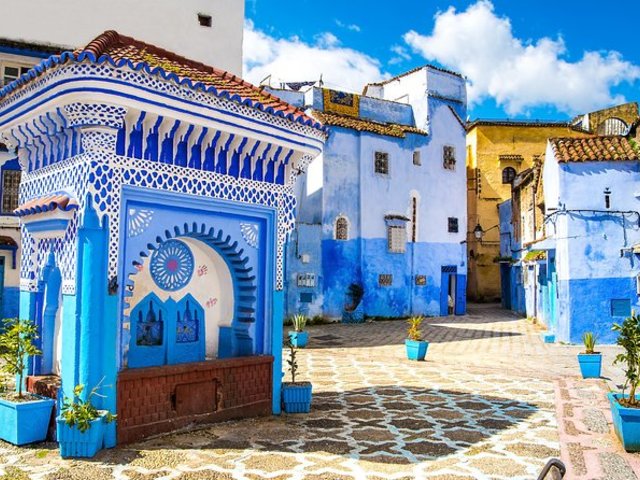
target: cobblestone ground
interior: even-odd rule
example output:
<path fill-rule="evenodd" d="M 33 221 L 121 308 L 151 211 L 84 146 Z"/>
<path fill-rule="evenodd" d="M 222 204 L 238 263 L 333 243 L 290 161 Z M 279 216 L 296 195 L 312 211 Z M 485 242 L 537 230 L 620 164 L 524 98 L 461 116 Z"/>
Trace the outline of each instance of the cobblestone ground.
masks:
<path fill-rule="evenodd" d="M 92 461 L 64 461 L 50 444 L 18 449 L 0 442 L 0 478 L 75 479 L 281 479 L 534 479 L 548 458 L 561 456 L 570 467 L 568 479 L 635 479 L 640 457 L 622 452 L 610 429 L 610 415 L 604 397 L 605 381 L 584 381 L 577 379 L 576 348 L 542 344 L 537 326 L 492 306 L 475 306 L 465 318 L 431 319 L 423 332 L 430 343 L 426 362 L 408 362 L 404 354 L 405 323 L 400 321 L 375 322 L 363 325 L 327 325 L 310 328 L 311 345 L 299 354 L 303 376 L 313 381 L 314 399 L 311 414 L 254 419 L 225 423 L 102 452 Z"/>

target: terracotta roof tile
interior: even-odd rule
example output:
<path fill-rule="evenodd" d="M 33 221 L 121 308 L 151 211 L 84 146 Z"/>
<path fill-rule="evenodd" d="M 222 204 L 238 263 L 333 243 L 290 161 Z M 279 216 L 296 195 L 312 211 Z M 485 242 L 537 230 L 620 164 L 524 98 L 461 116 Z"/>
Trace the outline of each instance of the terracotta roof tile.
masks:
<path fill-rule="evenodd" d="M 609 161 L 629 161 L 640 160 L 640 148 L 634 141 L 625 137 L 617 136 L 593 136 L 584 138 L 553 138 L 549 140 L 554 151 L 556 157 L 559 162 Z"/>
<path fill-rule="evenodd" d="M 381 135 L 403 138 L 409 133 L 424 135 L 428 135 L 427 132 L 416 127 L 403 125 L 394 123 L 383 123 L 349 116 L 313 110 L 313 115 L 325 125 L 330 126 L 336 126 L 361 131 L 369 132 Z"/>
<path fill-rule="evenodd" d="M 78 204 L 76 200 L 63 193 L 59 193 L 39 198 L 33 199 L 25 203 L 14 210 L 14 213 L 19 216 L 25 216 L 59 209 L 63 211 L 68 211 L 78 209 Z"/>
<path fill-rule="evenodd" d="M 187 83 L 190 87 L 211 90 L 218 96 L 227 98 L 291 120 L 318 128 L 323 127 L 298 108 L 265 91 L 263 87 L 257 87 L 237 76 L 146 43 L 120 34 L 115 31 L 106 31 L 92 41 L 85 47 L 72 52 L 65 52 L 58 56 L 50 57 L 28 73 L 0 91 L 0 98 L 16 88 L 21 86 L 53 66 L 71 61 L 83 61 L 87 60 L 97 63 L 108 62 L 117 67 L 126 66 L 136 70 L 144 69 L 150 75 L 161 75 L 181 83 Z"/>

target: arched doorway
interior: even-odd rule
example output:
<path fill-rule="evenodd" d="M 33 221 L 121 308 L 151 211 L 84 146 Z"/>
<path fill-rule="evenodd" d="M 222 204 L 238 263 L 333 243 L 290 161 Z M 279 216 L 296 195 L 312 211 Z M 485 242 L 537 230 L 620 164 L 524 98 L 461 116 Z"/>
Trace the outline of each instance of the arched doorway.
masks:
<path fill-rule="evenodd" d="M 163 237 L 156 237 L 156 244 L 147 244 L 148 250 L 140 253 L 139 260 L 133 261 L 137 273 L 131 277 L 124 314 L 130 325 L 130 338 L 127 364 L 129 368 L 154 366 L 256 354 L 254 345 L 262 343 L 262 330 L 254 328 L 256 317 L 256 278 L 242 249 L 223 231 L 208 227 L 204 224 L 186 224 L 181 228 L 175 227 L 173 232 L 166 230 Z M 181 343 L 191 343 L 190 354 L 180 355 Z"/>

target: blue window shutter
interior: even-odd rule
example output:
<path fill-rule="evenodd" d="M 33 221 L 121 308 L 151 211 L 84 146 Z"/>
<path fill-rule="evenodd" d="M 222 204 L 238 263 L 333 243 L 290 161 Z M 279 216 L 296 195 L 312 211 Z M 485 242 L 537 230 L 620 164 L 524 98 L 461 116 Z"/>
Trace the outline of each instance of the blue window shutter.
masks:
<path fill-rule="evenodd" d="M 629 299 L 611 299 L 611 315 L 615 317 L 627 317 L 631 315 L 631 303 Z"/>

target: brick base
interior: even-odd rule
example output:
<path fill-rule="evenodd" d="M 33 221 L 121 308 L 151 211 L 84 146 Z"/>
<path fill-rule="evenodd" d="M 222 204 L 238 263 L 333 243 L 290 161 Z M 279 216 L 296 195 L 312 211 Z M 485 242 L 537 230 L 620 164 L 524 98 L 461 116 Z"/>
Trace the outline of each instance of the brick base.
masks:
<path fill-rule="evenodd" d="M 209 423 L 237 418 L 271 414 L 273 356 L 253 356 L 168 366 L 124 370 L 118 375 L 117 392 L 117 418 L 118 443 L 129 443 L 154 435 L 182 428 L 192 424 Z"/>
<path fill-rule="evenodd" d="M 27 391 L 39 395 L 56 400 L 58 399 L 58 392 L 60 388 L 60 377 L 53 375 L 48 376 L 28 376 L 26 381 Z M 58 413 L 56 404 L 53 409 L 48 429 L 47 436 L 48 441 L 56 441 L 56 418 Z"/>

